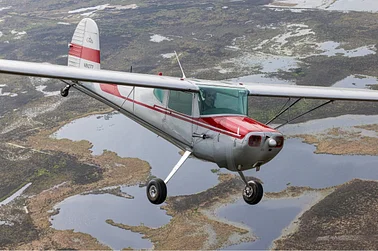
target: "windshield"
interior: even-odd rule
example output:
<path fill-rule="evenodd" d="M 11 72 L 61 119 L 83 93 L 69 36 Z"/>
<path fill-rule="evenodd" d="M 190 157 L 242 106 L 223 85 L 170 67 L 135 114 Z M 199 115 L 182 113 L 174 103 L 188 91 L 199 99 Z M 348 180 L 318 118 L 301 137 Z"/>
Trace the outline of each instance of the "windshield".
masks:
<path fill-rule="evenodd" d="M 247 115 L 247 109 L 248 91 L 244 89 L 229 88 L 221 87 L 199 87 L 200 89 L 199 101 L 200 115 L 226 114 L 234 114 Z"/>

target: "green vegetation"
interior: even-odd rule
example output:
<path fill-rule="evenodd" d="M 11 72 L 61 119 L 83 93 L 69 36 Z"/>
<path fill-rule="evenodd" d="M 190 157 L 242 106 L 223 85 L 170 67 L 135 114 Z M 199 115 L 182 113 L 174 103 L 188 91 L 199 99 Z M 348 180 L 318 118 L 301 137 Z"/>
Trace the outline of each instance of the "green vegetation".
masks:
<path fill-rule="evenodd" d="M 13 217 L 17 216 L 17 220 L 11 222 L 11 224 L 0 224 L 0 246 L 3 250 L 6 247 L 11 247 L 21 241 L 25 242 L 29 242 L 33 240 L 38 238 L 38 232 L 35 228 L 33 224 L 32 220 L 28 214 L 25 214 L 22 209 L 16 208 L 11 211 Z"/>
<path fill-rule="evenodd" d="M 0 202 L 4 201 L 6 199 L 15 193 L 29 182 L 23 182 L 25 183 L 21 183 L 18 187 L 15 188 L 7 194 L 1 197 L 0 198 Z"/>
<path fill-rule="evenodd" d="M 3 200 L 8 197 L 27 183 L 32 182 L 33 184 L 26 190 L 30 193 L 37 193 L 50 187 L 68 180 L 72 180 L 78 184 L 84 184 L 94 182 L 102 178 L 102 172 L 98 167 L 91 165 L 80 163 L 75 157 L 59 153 L 46 153 L 34 152 L 29 149 L 19 149 L 2 144 L 0 154 L 2 178 L 2 182 L 0 184 L 0 198 Z"/>

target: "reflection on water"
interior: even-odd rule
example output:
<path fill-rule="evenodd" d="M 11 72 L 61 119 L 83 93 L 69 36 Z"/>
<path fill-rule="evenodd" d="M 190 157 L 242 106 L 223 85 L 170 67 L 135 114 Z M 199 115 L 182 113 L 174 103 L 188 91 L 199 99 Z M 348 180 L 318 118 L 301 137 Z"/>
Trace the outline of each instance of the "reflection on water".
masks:
<path fill-rule="evenodd" d="M 133 233 L 106 224 L 105 220 L 109 218 L 115 221 L 130 225 L 137 225 L 141 223 L 155 227 L 163 225 L 169 221 L 169 217 L 158 207 L 149 203 L 145 194 L 145 188 L 129 187 L 124 190 L 136 198 L 131 200 L 110 195 L 96 195 L 76 196 L 69 198 L 58 205 L 61 209 L 59 214 L 53 217 L 53 227 L 59 229 L 72 229 L 90 234 L 114 248 L 118 249 L 130 246 L 134 248 L 149 248 L 153 245 L 147 240 L 141 239 L 141 235 Z M 256 176 L 264 182 L 264 191 L 276 192 L 285 189 L 289 183 L 293 186 L 308 186 L 316 188 L 322 188 L 342 184 L 354 178 L 378 179 L 378 157 L 366 156 L 350 156 L 318 155 L 314 154 L 315 146 L 302 143 L 299 139 L 288 139 L 285 143 L 285 147 L 276 158 L 262 167 L 260 172 L 247 171 L 246 175 Z M 93 154 L 99 154 L 105 149 L 112 150 L 125 157 L 137 157 L 148 161 L 152 167 L 152 174 L 164 178 L 179 159 L 178 149 L 120 114 L 115 114 L 106 119 L 102 116 L 92 116 L 77 120 L 73 123 L 67 125 L 57 132 L 56 137 L 76 140 L 87 139 L 93 143 Z M 277 238 L 282 231 L 311 199 L 311 196 L 298 199 L 264 200 L 257 206 L 248 206 L 241 200 L 234 204 L 221 209 L 219 215 L 237 222 L 243 222 L 252 227 L 260 239 L 256 242 L 238 245 L 230 248 L 267 248 L 273 239 Z M 168 195 L 193 194 L 207 189 L 218 183 L 216 175 L 209 170 L 217 166 L 214 164 L 194 159 L 189 159 L 168 184 Z M 289 125 L 281 130 L 286 134 L 308 133 L 322 131 L 328 128 L 343 126 L 351 126 L 378 122 L 378 116 L 348 116 L 311 121 L 295 125 Z"/>

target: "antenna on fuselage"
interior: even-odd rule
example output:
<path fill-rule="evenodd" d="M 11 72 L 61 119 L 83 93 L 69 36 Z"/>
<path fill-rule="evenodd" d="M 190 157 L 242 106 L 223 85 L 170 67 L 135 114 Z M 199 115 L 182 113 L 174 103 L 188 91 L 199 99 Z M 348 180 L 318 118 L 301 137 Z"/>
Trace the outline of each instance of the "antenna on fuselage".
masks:
<path fill-rule="evenodd" d="M 179 65 L 183 76 L 182 77 L 181 79 L 184 80 L 186 77 L 181 64 L 178 56 L 175 50 L 174 52 L 175 54 Z"/>

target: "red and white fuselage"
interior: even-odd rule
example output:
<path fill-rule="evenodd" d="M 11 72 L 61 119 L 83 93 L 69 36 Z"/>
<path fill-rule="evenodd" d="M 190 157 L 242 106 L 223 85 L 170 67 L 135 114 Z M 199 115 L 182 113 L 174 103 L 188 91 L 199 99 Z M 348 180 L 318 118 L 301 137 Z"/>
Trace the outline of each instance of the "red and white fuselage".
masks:
<path fill-rule="evenodd" d="M 78 83 L 77 88 L 96 98 L 108 101 L 113 107 L 132 119 L 184 150 L 189 150 L 198 158 L 216 163 L 219 167 L 223 167 L 233 171 L 241 171 L 257 167 L 258 168 L 272 159 L 279 153 L 283 146 L 283 139 L 282 134 L 275 130 L 246 116 L 247 106 L 240 104 L 242 113 L 235 110 L 222 108 L 223 110 L 213 108 L 213 112 L 202 114 L 201 109 L 202 98 L 201 93 L 187 93 L 171 90 L 167 90 L 96 83 Z M 68 65 L 74 67 L 92 69 L 100 69 L 100 52 L 98 30 L 97 25 L 90 19 L 83 19 L 75 31 L 69 50 Z M 229 95 L 238 103 L 238 87 L 224 87 L 217 85 L 212 90 L 219 95 Z M 205 90 L 210 86 L 205 83 L 195 83 Z M 188 80 L 181 81 L 195 82 L 195 80 Z"/>

